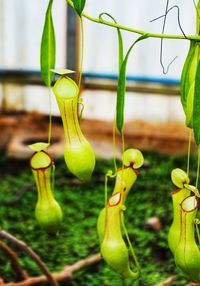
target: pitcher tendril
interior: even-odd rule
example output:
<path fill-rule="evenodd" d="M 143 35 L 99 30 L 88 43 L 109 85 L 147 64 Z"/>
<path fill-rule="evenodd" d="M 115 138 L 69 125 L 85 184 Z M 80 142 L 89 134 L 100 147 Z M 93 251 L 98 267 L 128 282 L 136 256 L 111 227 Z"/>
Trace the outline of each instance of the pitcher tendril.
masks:
<path fill-rule="evenodd" d="M 110 170 L 106 173 L 105 178 L 105 183 L 104 187 L 105 191 L 104 194 L 105 202 L 105 206 L 107 205 L 108 191 L 108 178 L 115 178 L 117 173 L 117 171 L 113 174 L 112 170 Z"/>
<path fill-rule="evenodd" d="M 199 219 L 195 219 L 195 223 L 197 236 L 199 245 L 200 247 L 200 234 L 199 230 L 200 220 Z"/>
<path fill-rule="evenodd" d="M 196 188 L 198 188 L 199 177 L 200 165 L 200 145 L 198 146 L 197 159 L 198 159 L 197 162 L 197 167 L 196 182 Z"/>
<path fill-rule="evenodd" d="M 117 166 L 116 155 L 116 112 L 115 110 L 114 121 L 113 119 L 112 133 L 112 137 L 113 153 L 113 159 L 114 171 L 116 174 L 117 170 Z"/>
<path fill-rule="evenodd" d="M 191 147 L 192 135 L 192 131 L 193 130 L 189 129 L 189 135 L 188 144 L 187 159 L 187 176 L 189 176 L 190 168 L 190 159 Z"/>
<path fill-rule="evenodd" d="M 133 248 L 129 237 L 128 232 L 125 225 L 124 221 L 124 217 L 122 212 L 121 214 L 121 217 L 122 227 L 127 241 L 130 249 L 130 251 L 134 260 L 137 270 L 138 268 L 138 273 L 142 272 L 141 271 L 141 267 L 139 263 L 138 259 Z"/>
<path fill-rule="evenodd" d="M 80 65 L 79 78 L 78 85 L 79 89 L 80 89 L 82 77 L 83 68 L 84 52 L 84 26 L 82 17 L 80 17 L 81 34 L 81 54 L 80 58 L 81 56 Z"/>
<path fill-rule="evenodd" d="M 48 142 L 50 145 L 51 141 L 52 127 L 52 108 L 51 93 L 51 89 L 49 86 L 48 90 L 49 94 L 49 121 L 48 136 Z"/>

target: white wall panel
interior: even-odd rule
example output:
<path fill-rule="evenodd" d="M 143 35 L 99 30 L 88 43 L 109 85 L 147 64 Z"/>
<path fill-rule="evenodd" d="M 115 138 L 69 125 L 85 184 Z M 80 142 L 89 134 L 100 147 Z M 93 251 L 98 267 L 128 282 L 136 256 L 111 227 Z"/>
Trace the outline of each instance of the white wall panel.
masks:
<path fill-rule="evenodd" d="M 155 33 L 161 33 L 162 27 L 163 19 L 150 23 L 151 20 L 164 14 L 165 10 L 166 0 L 123 0 L 125 1 L 114 0 L 106 1 L 108 0 L 97 1 L 89 0 L 85 10 L 87 13 L 97 17 L 102 12 L 109 12 L 116 18 L 118 22 L 124 25 Z M 112 28 L 85 21 L 86 35 L 86 43 L 84 67 L 84 71 L 109 72 L 116 72 L 118 59 L 117 48 L 117 32 Z M 133 51 L 128 64 L 127 71 L 130 74 L 149 76 L 164 77 L 159 61 L 160 43 L 160 39 L 147 39 L 136 46 Z M 163 45 L 164 55 L 163 60 L 166 66 L 175 56 L 179 56 L 171 67 L 167 77 L 179 78 L 181 70 L 188 48 L 188 41 L 172 40 L 164 40 L 164 47 Z M 195 11 L 193 1 L 187 0 L 175 0 L 170 2 L 170 7 L 177 4 L 180 8 L 180 18 L 184 32 L 187 34 L 195 34 Z M 177 21 L 177 10 L 175 9 L 168 14 L 166 26 L 166 33 L 177 34 L 181 34 Z M 136 38 L 136 35 L 127 32 L 123 32 L 123 36 L 126 50 Z"/>
<path fill-rule="evenodd" d="M 45 13 L 48 5 L 48 0 L 0 0 L 0 69 L 17 69 L 21 70 L 25 69 L 32 70 L 40 70 L 40 44 L 44 22 Z M 13 108 L 17 110 L 25 109 L 29 111 L 36 111 L 48 113 L 49 109 L 48 104 L 48 92 L 47 88 L 39 87 L 22 86 L 11 84 L 3 84 L 2 95 L 4 98 L 8 108 Z M 67 6 L 65 0 L 54 0 L 53 7 L 53 13 L 54 25 L 56 33 L 57 48 L 56 59 L 56 67 L 65 67 L 66 59 L 66 24 Z M 55 104 L 55 114 L 57 107 Z"/>
<path fill-rule="evenodd" d="M 39 69 L 39 62 L 40 42 L 48 0 L 0 0 L 0 68 L 23 69 Z M 102 12 L 107 12 L 113 15 L 119 23 L 136 28 L 157 33 L 161 33 L 163 19 L 150 23 L 150 20 L 163 14 L 165 10 L 166 0 L 126 0 L 122 1 L 116 0 L 88 0 L 84 11 L 96 17 Z M 127 66 L 127 73 L 132 75 L 179 78 L 188 47 L 188 41 L 172 40 L 164 40 L 163 49 L 164 53 L 163 60 L 166 66 L 175 56 L 179 56 L 170 69 L 168 75 L 163 75 L 159 60 L 160 40 L 153 38 L 140 43 L 134 48 Z M 107 72 L 116 73 L 118 68 L 118 57 L 117 34 L 115 29 L 101 25 L 96 24 L 85 19 L 85 48 L 84 71 L 97 72 Z M 182 109 L 178 97 L 164 97 L 127 93 L 126 106 L 126 120 L 141 119 L 152 121 L 165 121 L 184 120 Z M 18 102 L 19 109 L 23 108 L 16 98 L 12 99 L 11 96 L 20 98 L 25 109 L 29 111 L 38 111 L 48 113 L 48 90 L 43 87 L 21 87 L 17 86 L 15 93 L 13 85 L 9 88 L 5 83 L 2 94 L 6 97 L 8 92 L 10 102 Z M 115 106 L 115 100 L 116 94 L 102 91 L 96 93 L 84 91 L 85 110 L 84 116 L 88 118 L 96 118 L 108 120 L 112 119 Z M 66 12 L 67 6 L 65 0 L 54 0 L 53 11 L 57 43 L 57 67 L 65 67 L 66 43 Z M 186 34 L 195 34 L 195 10 L 192 0 L 172 0 L 169 5 L 179 5 L 182 26 Z M 166 29 L 166 33 L 181 34 L 177 21 L 177 9 L 168 14 Z M 127 32 L 123 32 L 125 51 L 136 38 L 136 35 Z M 58 109 L 53 95 L 53 113 L 58 115 Z"/>
<path fill-rule="evenodd" d="M 184 115 L 182 107 L 178 96 L 169 96 L 148 94 L 139 94 L 130 92 L 126 92 L 126 99 L 125 110 L 124 114 L 125 116 L 125 121 L 142 120 L 147 121 L 153 123 L 179 122 L 184 120 Z M 112 121 L 114 117 L 115 110 L 116 92 L 96 91 L 84 91 L 83 95 L 85 106 L 84 113 L 84 117 L 90 119 L 95 118 L 101 120 Z"/>
<path fill-rule="evenodd" d="M 23 69 L 39 69 L 40 63 L 40 43 L 44 22 L 45 12 L 48 4 L 48 0 L 37 1 L 39 0 L 1 0 L 0 20 L 0 33 L 1 41 L 0 49 L 1 47 L 0 68 Z M 56 32 L 57 48 L 57 66 L 65 66 L 66 44 L 66 12 L 67 6 L 65 0 L 55 0 L 53 6 L 54 23 Z"/>

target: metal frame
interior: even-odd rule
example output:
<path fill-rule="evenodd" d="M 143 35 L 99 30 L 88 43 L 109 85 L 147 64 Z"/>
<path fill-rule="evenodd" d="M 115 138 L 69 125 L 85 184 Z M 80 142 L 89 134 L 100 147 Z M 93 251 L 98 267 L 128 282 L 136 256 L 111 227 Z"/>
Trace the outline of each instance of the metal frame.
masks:
<path fill-rule="evenodd" d="M 67 10 L 67 44 L 66 67 L 69 69 L 73 70 L 77 70 L 77 48 L 75 47 L 78 47 L 78 32 L 77 17 L 75 14 L 74 10 L 68 5 Z"/>
<path fill-rule="evenodd" d="M 131 92 L 144 93 L 150 93 L 162 95 L 179 95 L 180 90 L 179 86 L 180 82 L 179 80 L 169 79 L 156 78 L 133 76 L 127 76 L 127 91 Z M 28 85 L 44 85 L 44 84 L 41 78 L 40 71 L 22 70 L 0 70 L 0 82 L 5 83 L 30 84 Z M 82 88 L 92 90 L 101 90 L 116 91 L 117 87 L 117 75 L 113 74 L 84 73 L 83 75 Z"/>

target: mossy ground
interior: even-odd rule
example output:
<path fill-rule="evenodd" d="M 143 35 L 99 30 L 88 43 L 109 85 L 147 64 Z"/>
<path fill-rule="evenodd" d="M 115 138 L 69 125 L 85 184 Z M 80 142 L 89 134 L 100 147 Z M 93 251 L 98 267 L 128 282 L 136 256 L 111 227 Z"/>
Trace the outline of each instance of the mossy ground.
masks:
<path fill-rule="evenodd" d="M 35 219 L 34 212 L 37 194 L 32 175 L 27 161 L 22 161 L 7 159 L 5 153 L 0 153 L 0 180 L 1 184 L 0 199 L 0 214 L 1 228 L 23 240 L 38 253 L 52 271 L 60 271 L 64 265 L 72 263 L 98 252 L 99 248 L 96 230 L 96 223 L 99 212 L 104 207 L 104 174 L 113 166 L 112 161 L 97 160 L 95 171 L 91 183 L 87 184 L 82 184 L 66 171 L 64 160 L 56 161 L 55 186 L 55 194 L 63 209 L 64 219 L 59 236 L 51 236 L 45 233 L 38 225 Z M 171 157 L 163 156 L 153 153 L 145 153 L 146 166 L 140 170 L 140 174 L 136 183 L 129 195 L 126 205 L 125 221 L 134 247 L 142 267 L 142 274 L 140 279 L 136 281 L 124 281 L 106 265 L 103 261 L 85 268 L 74 274 L 73 279 L 70 285 L 89 286 L 116 286 L 125 285 L 146 286 L 158 283 L 172 275 L 177 275 L 177 279 L 173 282 L 173 286 L 181 286 L 186 285 L 186 280 L 176 268 L 171 254 L 167 245 L 167 233 L 172 220 L 172 208 L 170 192 L 175 189 L 170 180 L 170 172 L 174 167 L 185 168 L 186 164 L 186 157 Z M 21 265 L 30 275 L 38 275 L 40 272 L 34 262 L 13 246 L 19 254 Z M 7 281 L 13 281 L 15 277 L 8 260 L 0 253 L 0 275 Z M 162 223 L 162 229 L 157 233 L 146 226 L 145 221 L 152 216 L 158 216 Z M 3 201 L 7 200 L 27 188 L 21 199 L 14 203 L 5 205 Z M 191 183 L 195 182 L 196 159 L 192 157 L 191 168 Z M 110 181 L 109 188 L 111 192 L 114 182 Z"/>

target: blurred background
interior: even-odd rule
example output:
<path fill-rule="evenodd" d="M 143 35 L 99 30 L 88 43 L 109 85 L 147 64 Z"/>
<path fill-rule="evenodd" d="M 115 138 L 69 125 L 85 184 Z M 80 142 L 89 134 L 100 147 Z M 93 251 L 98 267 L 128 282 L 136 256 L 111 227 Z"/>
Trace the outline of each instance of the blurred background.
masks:
<path fill-rule="evenodd" d="M 66 264 L 70 264 L 100 251 L 96 231 L 96 220 L 100 210 L 104 205 L 104 174 L 113 167 L 112 156 L 112 126 L 115 110 L 118 64 L 118 43 L 116 30 L 110 27 L 94 23 L 84 19 L 84 37 L 85 45 L 81 93 L 85 106 L 81 123 L 81 128 L 93 147 L 98 158 L 92 182 L 84 186 L 68 172 L 63 159 L 63 150 L 65 142 L 62 125 L 55 97 L 51 94 L 53 120 L 52 141 L 49 151 L 56 162 L 56 174 L 55 181 L 56 197 L 63 207 L 64 220 L 60 235 L 54 239 L 40 229 L 34 217 L 34 210 L 37 196 L 34 181 L 28 166 L 28 159 L 32 152 L 26 145 L 39 141 L 47 141 L 49 117 L 49 92 L 42 82 L 40 75 L 40 44 L 46 9 L 48 4 L 48 0 L 0 0 L 0 181 L 1 185 L 0 200 L 0 220 L 2 228 L 27 242 L 41 257 L 52 271 L 60 271 Z M 186 157 L 188 142 L 188 131 L 184 124 L 184 116 L 180 100 L 180 76 L 189 46 L 189 40 L 163 40 L 163 61 L 165 68 L 176 57 L 167 74 L 163 74 L 160 62 L 160 39 L 150 38 L 137 44 L 130 56 L 127 67 L 127 85 L 125 115 L 125 141 L 126 147 L 140 148 L 144 153 L 145 163 L 127 206 L 128 230 L 143 269 L 142 277 L 134 283 L 135 286 L 162 285 L 186 286 L 188 282 L 175 267 L 174 261 L 167 245 L 167 233 L 172 220 L 172 209 L 170 192 L 174 189 L 170 180 L 170 171 L 176 167 L 186 168 Z M 161 33 L 164 19 L 152 20 L 165 14 L 166 0 L 95 0 L 87 0 L 85 11 L 96 18 L 102 12 L 110 13 L 120 24 L 155 33 Z M 53 0 L 53 16 L 57 42 L 56 53 L 56 68 L 66 68 L 78 71 L 81 45 L 79 20 L 72 9 L 67 5 L 65 0 Z M 103 261 L 79 271 L 67 285 L 90 286 L 118 286 L 133 285 L 131 281 L 122 281 Z M 192 0 L 170 0 L 169 7 L 176 5 L 179 9 L 181 26 L 186 35 L 195 34 L 195 8 Z M 182 35 L 178 22 L 178 11 L 176 7 L 167 16 L 165 33 Z M 13 281 L 17 278 L 7 258 L 0 256 L 0 276 L 6 281 Z M 21 264 L 31 276 L 36 276 L 41 274 L 34 263 L 19 251 Z M 122 31 L 125 52 L 139 35 Z M 195 182 L 197 158 L 193 157 L 191 163 L 191 183 Z M 117 154 L 120 158 L 120 138 L 118 133 Z M 109 190 L 111 193 L 115 181 L 110 181 Z M 166 284 L 158 284 L 167 279 Z M 195 152 L 194 143 L 191 150 Z"/>

